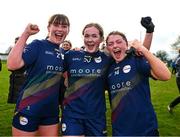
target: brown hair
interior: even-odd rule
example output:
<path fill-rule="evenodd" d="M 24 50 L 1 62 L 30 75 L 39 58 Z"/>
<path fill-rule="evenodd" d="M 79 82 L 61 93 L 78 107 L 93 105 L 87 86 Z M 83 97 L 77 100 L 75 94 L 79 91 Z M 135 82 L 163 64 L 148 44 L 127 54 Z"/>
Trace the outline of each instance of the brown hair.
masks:
<path fill-rule="evenodd" d="M 99 30 L 99 34 L 102 40 L 104 39 L 104 33 L 103 29 L 100 24 L 96 23 L 91 23 L 87 24 L 84 28 L 82 32 L 82 35 L 84 35 L 84 32 L 86 28 L 93 27 L 97 28 Z"/>
<path fill-rule="evenodd" d="M 69 20 L 67 16 L 63 14 L 53 14 L 55 15 L 51 16 L 48 22 L 48 27 L 52 24 L 56 25 L 61 24 L 62 25 L 66 25 L 70 26 L 70 24 Z"/>
<path fill-rule="evenodd" d="M 70 46 L 71 47 L 72 47 L 72 43 L 68 40 L 65 40 L 64 42 L 63 40 L 62 47 L 64 43 L 68 43 Z"/>
<path fill-rule="evenodd" d="M 110 32 L 106 38 L 106 44 L 109 38 L 109 36 L 114 35 L 119 35 L 124 39 L 122 40 L 126 40 L 125 41 L 128 46 L 128 42 L 126 37 L 124 33 L 117 31 L 114 31 Z"/>

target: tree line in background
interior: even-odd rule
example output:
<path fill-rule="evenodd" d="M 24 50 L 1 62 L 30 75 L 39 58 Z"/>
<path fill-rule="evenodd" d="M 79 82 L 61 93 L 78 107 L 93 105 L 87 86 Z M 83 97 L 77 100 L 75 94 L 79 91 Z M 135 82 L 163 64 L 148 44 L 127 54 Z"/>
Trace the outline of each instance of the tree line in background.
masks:
<path fill-rule="evenodd" d="M 158 50 L 160 51 L 157 51 L 154 55 L 161 59 L 163 62 L 167 63 L 167 64 L 170 68 L 172 64 L 175 58 L 176 57 L 171 58 L 167 52 L 163 50 Z M 180 48 L 180 36 L 178 36 L 175 42 L 171 44 L 172 52 L 173 50 L 174 54 L 178 55 L 178 51 Z"/>

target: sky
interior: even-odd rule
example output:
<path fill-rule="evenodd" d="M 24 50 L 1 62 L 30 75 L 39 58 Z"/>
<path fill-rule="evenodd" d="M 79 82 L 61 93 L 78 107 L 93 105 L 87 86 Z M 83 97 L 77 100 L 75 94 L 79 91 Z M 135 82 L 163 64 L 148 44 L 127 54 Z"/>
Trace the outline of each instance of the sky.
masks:
<path fill-rule="evenodd" d="M 180 11 L 179 4 L 178 0 L 0 0 L 0 16 L 1 20 L 0 31 L 0 53 L 4 53 L 8 48 L 9 46 L 13 46 L 15 37 L 20 36 L 28 23 L 38 24 L 40 31 L 38 34 L 32 36 L 28 39 L 28 43 L 35 39 L 44 39 L 47 35 L 47 26 L 48 20 L 50 16 L 57 13 L 64 14 L 69 18 L 71 26 L 70 27 L 70 33 L 66 39 L 71 41 L 74 47 L 81 47 L 83 44 L 82 30 L 85 25 L 91 22 L 95 22 L 100 24 L 103 28 L 105 33 L 105 38 L 108 33 L 114 30 L 117 30 L 125 33 L 129 41 L 136 39 L 143 40 L 145 34 L 145 30 L 140 23 L 141 17 L 151 16 L 154 24 L 155 24 L 155 28 L 151 50 L 154 54 L 159 50 L 164 50 L 168 52 L 168 53 L 172 53 L 171 47 L 170 45 L 175 42 L 177 38 L 180 34 L 179 30 L 180 22 L 180 17 L 179 15 Z"/>

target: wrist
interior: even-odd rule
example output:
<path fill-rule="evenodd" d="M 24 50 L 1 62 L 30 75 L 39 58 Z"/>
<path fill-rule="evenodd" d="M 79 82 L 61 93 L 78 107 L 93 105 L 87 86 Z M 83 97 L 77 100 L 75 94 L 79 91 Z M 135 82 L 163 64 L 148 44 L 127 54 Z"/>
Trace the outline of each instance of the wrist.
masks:
<path fill-rule="evenodd" d="M 154 32 L 154 28 L 150 28 L 152 29 L 148 29 L 147 28 L 146 33 L 153 33 Z"/>

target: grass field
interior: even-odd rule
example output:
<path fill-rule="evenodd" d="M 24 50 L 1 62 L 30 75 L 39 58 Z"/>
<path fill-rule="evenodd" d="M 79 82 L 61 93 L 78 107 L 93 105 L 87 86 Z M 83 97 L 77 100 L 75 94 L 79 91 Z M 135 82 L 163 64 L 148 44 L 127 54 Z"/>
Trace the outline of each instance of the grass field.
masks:
<path fill-rule="evenodd" d="M 180 136 L 180 104 L 174 109 L 174 113 L 173 114 L 169 114 L 167 110 L 167 106 L 169 102 L 179 95 L 178 90 L 175 83 L 175 77 L 173 74 L 172 79 L 166 82 L 155 81 L 151 80 L 151 91 L 152 101 L 158 118 L 160 135 L 163 136 Z M 2 70 L 0 73 L 0 136 L 11 136 L 11 123 L 14 109 L 15 105 L 11 104 L 7 104 L 7 100 L 9 84 L 9 73 L 6 67 L 6 65 L 4 61 Z M 107 114 L 107 119 L 108 135 L 111 135 L 110 116 L 110 108 L 108 102 L 107 104 L 107 109 L 108 107 Z"/>

